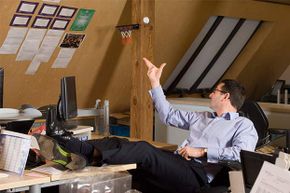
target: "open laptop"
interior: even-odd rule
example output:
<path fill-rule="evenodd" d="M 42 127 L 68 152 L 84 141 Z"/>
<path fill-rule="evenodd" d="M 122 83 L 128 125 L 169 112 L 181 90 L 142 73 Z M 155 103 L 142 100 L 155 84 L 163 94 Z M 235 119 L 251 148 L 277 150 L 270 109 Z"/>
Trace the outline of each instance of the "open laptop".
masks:
<path fill-rule="evenodd" d="M 276 156 L 254 152 L 249 151 L 241 150 L 240 154 L 242 167 L 244 183 L 245 184 L 246 192 L 248 192 L 253 186 L 258 175 L 260 171 L 264 161 L 267 161 L 274 164 L 276 159 Z"/>

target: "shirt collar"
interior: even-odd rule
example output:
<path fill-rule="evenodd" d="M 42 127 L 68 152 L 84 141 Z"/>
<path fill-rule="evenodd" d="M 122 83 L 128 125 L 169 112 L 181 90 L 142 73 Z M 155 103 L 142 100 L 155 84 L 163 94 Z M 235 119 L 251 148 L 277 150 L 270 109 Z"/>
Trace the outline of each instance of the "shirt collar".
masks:
<path fill-rule="evenodd" d="M 238 117 L 239 117 L 239 113 L 235 112 L 226 112 L 228 113 L 223 113 L 221 117 L 222 117 L 227 120 L 232 120 Z M 217 117 L 217 113 L 215 112 L 211 112 L 207 115 L 211 118 L 215 118 Z"/>

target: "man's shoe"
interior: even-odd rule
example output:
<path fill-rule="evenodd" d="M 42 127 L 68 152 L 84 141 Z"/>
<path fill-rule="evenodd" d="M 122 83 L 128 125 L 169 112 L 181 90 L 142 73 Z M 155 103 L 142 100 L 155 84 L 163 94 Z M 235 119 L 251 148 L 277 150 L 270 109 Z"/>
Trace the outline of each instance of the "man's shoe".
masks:
<path fill-rule="evenodd" d="M 46 119 L 46 133 L 48 136 L 63 135 L 67 133 L 67 132 L 63 127 L 57 112 L 57 107 L 52 105 L 52 106 L 48 108 Z"/>
<path fill-rule="evenodd" d="M 37 141 L 40 149 L 40 154 L 46 159 L 62 165 L 72 170 L 75 170 L 84 168 L 87 164 L 87 162 L 85 158 L 79 155 L 72 153 L 69 152 L 63 148 L 58 144 L 56 140 L 48 136 L 39 134 L 33 134 Z"/>

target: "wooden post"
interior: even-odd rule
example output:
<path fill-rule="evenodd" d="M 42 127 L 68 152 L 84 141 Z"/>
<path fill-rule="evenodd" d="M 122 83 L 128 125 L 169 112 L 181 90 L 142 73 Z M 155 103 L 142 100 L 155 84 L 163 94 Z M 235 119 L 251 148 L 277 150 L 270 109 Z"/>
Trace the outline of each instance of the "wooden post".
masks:
<path fill-rule="evenodd" d="M 140 24 L 140 29 L 133 32 L 132 41 L 132 69 L 133 67 L 132 76 L 131 103 L 130 110 L 131 121 L 130 122 L 130 136 L 136 138 L 147 140 L 153 140 L 153 106 L 151 98 L 149 95 L 148 90 L 150 89 L 150 85 L 149 81 L 147 77 L 147 68 L 144 63 L 142 59 L 144 57 L 148 58 L 149 60 L 153 61 L 153 50 L 154 36 L 155 4 L 155 0 L 132 0 L 132 23 L 136 23 Z M 143 24 L 143 18 L 147 16 L 150 20 L 149 24 Z"/>

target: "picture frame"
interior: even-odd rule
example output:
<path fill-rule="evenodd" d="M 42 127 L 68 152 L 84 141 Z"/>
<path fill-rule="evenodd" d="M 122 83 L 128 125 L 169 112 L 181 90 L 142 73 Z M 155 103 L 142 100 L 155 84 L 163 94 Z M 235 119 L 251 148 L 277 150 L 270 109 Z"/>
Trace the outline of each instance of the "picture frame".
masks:
<path fill-rule="evenodd" d="M 14 14 L 14 15 L 11 20 L 10 25 L 11 26 L 24 27 L 28 27 L 30 21 L 32 16 L 28 15 L 24 15 Z"/>
<path fill-rule="evenodd" d="M 66 30 L 67 27 L 70 21 L 69 19 L 65 19 L 55 18 L 52 22 L 50 28 L 51 29 L 62 30 Z"/>
<path fill-rule="evenodd" d="M 19 5 L 16 11 L 18 13 L 30 14 L 34 14 L 34 13 L 36 9 L 39 4 L 38 2 L 32 2 L 24 1 L 20 1 Z"/>
<path fill-rule="evenodd" d="M 44 28 L 44 29 L 49 27 L 49 26 L 51 22 L 52 18 L 44 17 L 36 16 L 31 26 L 33 28 Z"/>
<path fill-rule="evenodd" d="M 40 9 L 38 13 L 38 15 L 47 16 L 51 16 L 51 17 L 55 16 L 60 6 L 58 5 L 46 4 L 44 3 Z"/>
<path fill-rule="evenodd" d="M 78 8 L 63 6 L 61 6 L 56 16 L 56 17 L 65 18 L 72 18 L 75 14 L 78 9 Z"/>

